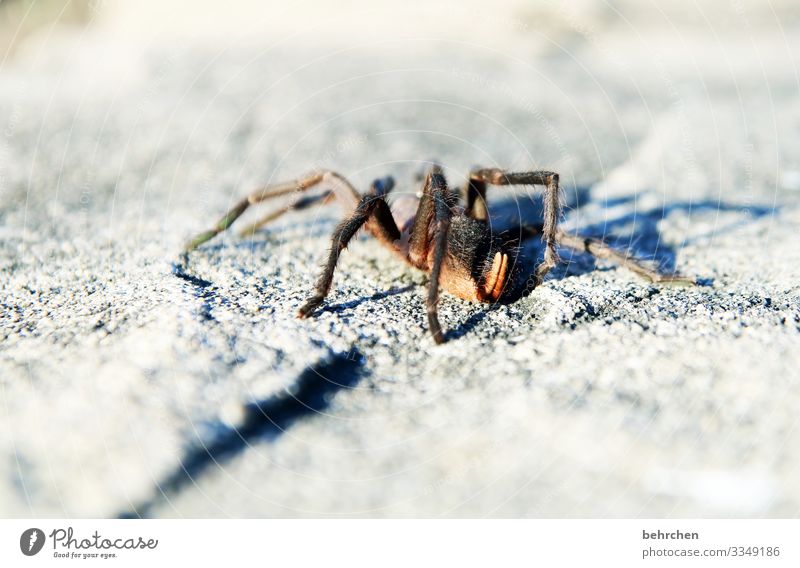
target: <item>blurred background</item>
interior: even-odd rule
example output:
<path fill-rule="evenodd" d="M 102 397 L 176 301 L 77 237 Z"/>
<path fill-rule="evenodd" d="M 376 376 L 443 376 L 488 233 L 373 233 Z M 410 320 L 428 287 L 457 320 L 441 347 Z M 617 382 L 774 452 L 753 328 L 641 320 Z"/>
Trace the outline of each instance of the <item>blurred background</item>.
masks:
<path fill-rule="evenodd" d="M 8 97 L 54 97 L 52 85 L 36 84 L 37 80 L 57 77 L 57 102 L 81 113 L 98 115 L 98 101 L 113 120 L 121 91 L 135 123 L 126 128 L 127 141 L 143 137 L 132 151 L 153 150 L 143 161 L 205 146 L 217 152 L 233 148 L 230 140 L 247 136 L 248 145 L 237 149 L 242 168 L 230 175 L 274 175 L 277 164 L 267 161 L 259 144 L 280 145 L 281 165 L 290 171 L 335 153 L 340 168 L 386 155 L 385 140 L 406 142 L 385 159 L 402 163 L 418 160 L 418 143 L 441 142 L 441 135 L 459 138 L 452 148 L 453 174 L 498 152 L 509 167 L 532 162 L 565 171 L 571 186 L 591 185 L 601 178 L 625 194 L 653 183 L 656 190 L 717 193 L 725 183 L 766 176 L 768 184 L 749 184 L 748 192 L 798 187 L 800 167 L 791 154 L 778 152 L 781 140 L 794 138 L 794 124 L 781 119 L 797 89 L 795 61 L 799 9 L 792 1 L 716 0 L 702 5 L 680 0 L 659 4 L 619 1 L 461 3 L 433 2 L 374 3 L 350 2 L 335 6 L 313 1 L 281 6 L 241 0 L 222 10 L 216 2 L 16 1 L 0 4 Z M 186 127 L 185 137 L 165 143 L 148 121 L 163 121 L 164 129 Z M 382 118 L 384 133 L 343 152 L 335 149 L 374 130 L 375 118 Z M 224 171 L 204 172 L 175 171 L 176 175 L 213 175 L 208 183 L 218 188 Z M 526 123 L 508 122 L 500 105 L 524 112 Z M 232 124 L 218 118 L 220 107 L 237 114 Z M 714 165 L 703 163 L 701 153 L 718 151 Z M 314 125 L 298 138 L 296 119 Z M 434 134 L 437 119 L 442 117 L 450 127 Z M 185 114 L 187 99 L 198 105 Z M 452 91 L 464 99 L 447 100 Z M 645 170 L 655 178 L 638 179 Z"/>
<path fill-rule="evenodd" d="M 796 0 L 633 0 L 402 2 L 118 0 L 0 0 L 0 293 L 0 516 L 466 516 L 541 517 L 796 516 L 800 507 L 797 411 L 800 406 L 797 211 L 800 195 L 800 7 Z M 412 175 L 432 159 L 440 160 L 453 186 L 476 164 L 514 169 L 550 169 L 560 172 L 565 194 L 565 226 L 606 240 L 664 268 L 699 276 L 702 286 L 689 290 L 660 289 L 580 255 L 570 255 L 541 290 L 509 306 L 473 306 L 445 296 L 441 311 L 454 340 L 436 349 L 428 339 L 422 301 L 425 280 L 364 238 L 353 244 L 339 272 L 328 310 L 304 323 L 292 317 L 313 279 L 341 210 L 326 208 L 291 214 L 250 240 L 222 237 L 181 265 L 176 256 L 188 236 L 210 225 L 237 198 L 260 183 L 289 179 L 313 168 L 336 168 L 361 188 L 388 172 L 398 180 L 397 193 L 417 191 Z M 500 223 L 541 213 L 533 188 L 492 192 Z M 339 386 L 314 382 L 309 370 Z"/>

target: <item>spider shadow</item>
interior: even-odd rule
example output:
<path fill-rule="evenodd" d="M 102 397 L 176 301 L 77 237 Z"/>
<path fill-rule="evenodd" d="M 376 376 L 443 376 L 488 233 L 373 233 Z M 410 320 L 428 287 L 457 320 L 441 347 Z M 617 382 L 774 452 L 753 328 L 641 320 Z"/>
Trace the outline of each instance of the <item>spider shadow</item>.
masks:
<path fill-rule="evenodd" d="M 178 262 L 173 262 L 171 268 L 172 275 L 185 282 L 193 287 L 193 294 L 200 302 L 198 309 L 198 315 L 203 321 L 210 322 L 216 322 L 213 312 L 215 301 L 227 305 L 228 299 L 219 295 L 215 289 L 212 282 L 191 274 L 187 271 L 188 257 L 180 259 Z"/>
<path fill-rule="evenodd" d="M 484 309 L 481 309 L 472 314 L 465 320 L 449 329 L 445 333 L 445 340 L 449 341 L 457 339 L 469 334 L 487 317 L 489 313 L 497 309 L 497 305 L 492 305 Z"/>
<path fill-rule="evenodd" d="M 118 518 L 150 517 L 154 507 L 195 484 L 198 477 L 215 468 L 222 468 L 235 457 L 249 450 L 253 444 L 273 442 L 300 420 L 314 419 L 314 415 L 323 413 L 329 407 L 334 396 L 340 391 L 355 389 L 363 376 L 367 373 L 365 356 L 355 346 L 347 352 L 336 353 L 307 367 L 295 380 L 291 386 L 269 397 L 242 405 L 242 416 L 237 425 L 230 425 L 220 419 L 209 424 L 210 439 L 197 439 L 188 446 L 176 467 L 156 483 L 149 498 L 120 513 Z"/>
<path fill-rule="evenodd" d="M 743 205 L 711 200 L 695 201 L 678 201 L 654 207 L 637 210 L 606 219 L 602 222 L 578 227 L 577 231 L 582 236 L 601 239 L 618 250 L 628 251 L 636 258 L 653 263 L 662 273 L 675 273 L 677 253 L 680 248 L 708 238 L 732 232 L 759 218 L 775 214 L 780 208 L 771 206 Z M 666 245 L 658 227 L 660 221 L 677 212 L 689 215 L 711 211 L 740 213 L 746 217 L 719 227 L 715 226 L 711 231 L 687 238 L 676 246 Z M 531 293 L 534 268 L 543 255 L 543 247 L 540 239 L 529 239 L 519 244 L 517 257 L 512 274 L 512 288 L 503 296 L 502 303 L 512 303 Z M 543 212 L 541 201 L 529 198 L 500 201 L 492 206 L 493 229 L 514 236 L 518 221 L 509 223 L 508 218 L 541 221 Z M 586 274 L 599 269 L 596 260 L 586 253 L 563 247 L 561 253 L 563 262 L 550 273 L 557 279 Z M 566 209 L 575 213 L 590 203 L 590 189 L 577 187 L 572 194 L 574 198 L 566 204 Z M 600 205 L 605 211 L 619 207 L 635 206 L 637 196 L 633 195 L 607 200 Z M 708 286 L 713 283 L 713 279 L 700 277 L 697 284 Z"/>
<path fill-rule="evenodd" d="M 377 292 L 369 296 L 363 296 L 349 301 L 336 304 L 325 305 L 319 308 L 317 312 L 333 312 L 337 313 L 352 309 L 368 301 L 375 301 L 384 299 L 393 296 L 408 292 L 416 288 L 416 285 L 408 285 L 400 288 L 393 287 L 388 290 Z"/>

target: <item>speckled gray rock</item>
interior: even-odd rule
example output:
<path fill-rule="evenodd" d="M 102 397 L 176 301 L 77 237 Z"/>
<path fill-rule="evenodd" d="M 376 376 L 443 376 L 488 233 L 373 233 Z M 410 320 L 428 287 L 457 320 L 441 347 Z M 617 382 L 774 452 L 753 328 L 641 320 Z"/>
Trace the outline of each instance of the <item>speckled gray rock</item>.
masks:
<path fill-rule="evenodd" d="M 498 53 L 480 44 L 418 39 L 333 50 L 296 45 L 208 49 L 189 43 L 143 49 L 122 81 L 102 57 L 120 57 L 113 39 L 90 34 L 58 36 L 5 65 L 0 80 L 0 256 L 2 297 L 0 334 L 0 514 L 6 516 L 99 516 L 141 514 L 160 516 L 788 516 L 800 510 L 798 409 L 800 405 L 800 246 L 797 74 L 786 57 L 797 57 L 796 40 L 777 46 L 761 28 L 751 28 L 761 61 L 734 56 L 743 44 L 734 32 L 718 40 L 732 48 L 725 69 L 702 59 L 693 66 L 649 54 L 634 31 L 587 32 L 577 25 L 559 28 L 563 45 L 546 35 Z M 428 335 L 423 305 L 425 276 L 405 267 L 367 238 L 357 240 L 344 255 L 326 309 L 304 322 L 293 316 L 312 284 L 340 210 L 331 206 L 288 215 L 247 242 L 227 234 L 178 262 L 183 240 L 207 226 L 248 188 L 322 166 L 338 169 L 364 189 L 378 175 L 394 174 L 400 191 L 417 191 L 412 179 L 422 160 L 439 159 L 455 184 L 473 164 L 557 169 L 565 185 L 566 224 L 702 280 L 697 288 L 655 287 L 624 271 L 564 250 L 565 262 L 540 289 L 511 304 L 481 307 L 444 295 L 440 314 L 453 339 L 437 347 Z M 538 210 L 531 190 L 491 192 L 503 222 Z M 353 362 L 334 374 L 346 382 L 319 393 L 315 382 L 296 383 L 308 370 L 337 368 L 339 360 Z M 181 479 L 182 465 L 226 439 L 219 463 L 207 460 Z M 694 33 L 701 54 L 712 40 Z M 257 424 L 237 441 L 237 426 Z"/>

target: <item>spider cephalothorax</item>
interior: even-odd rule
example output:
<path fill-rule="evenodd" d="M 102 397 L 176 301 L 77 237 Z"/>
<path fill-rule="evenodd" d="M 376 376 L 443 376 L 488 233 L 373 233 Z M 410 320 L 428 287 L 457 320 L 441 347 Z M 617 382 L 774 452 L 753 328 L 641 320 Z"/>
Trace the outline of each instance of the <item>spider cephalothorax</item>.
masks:
<path fill-rule="evenodd" d="M 542 223 L 521 224 L 519 234 L 520 239 L 540 235 L 545 245 L 544 257 L 533 273 L 533 287 L 540 285 L 545 276 L 558 262 L 557 245 L 563 245 L 616 261 L 655 282 L 693 283 L 692 278 L 660 274 L 598 240 L 565 233 L 557 227 L 560 212 L 559 175 L 550 171 L 508 172 L 498 169 L 477 169 L 470 172 L 469 180 L 459 195 L 450 190 L 440 167 L 434 164 L 425 175 L 421 195 L 401 194 L 390 209 L 386 198 L 395 185 L 391 177 L 374 180 L 369 193 L 362 195 L 342 176 L 332 171 L 315 172 L 299 179 L 258 189 L 240 201 L 211 229 L 200 234 L 187 244 L 186 251 L 192 250 L 226 229 L 250 206 L 274 197 L 295 193 L 299 194 L 290 204 L 266 216 L 242 232 L 248 234 L 287 211 L 300 209 L 337 199 L 348 204 L 352 212 L 335 228 L 327 261 L 317 281 L 314 293 L 298 310 L 298 317 L 309 317 L 322 303 L 329 292 L 339 256 L 356 233 L 363 227 L 407 263 L 431 275 L 426 304 L 430 329 L 436 343 L 442 343 L 445 339 L 437 315 L 439 287 L 465 300 L 480 302 L 495 302 L 511 289 L 511 269 L 516 258 L 516 247 L 505 242 L 491 230 L 486 199 L 487 185 L 544 185 L 544 218 Z M 325 187 L 322 193 L 309 196 L 303 192 L 319 185 Z"/>

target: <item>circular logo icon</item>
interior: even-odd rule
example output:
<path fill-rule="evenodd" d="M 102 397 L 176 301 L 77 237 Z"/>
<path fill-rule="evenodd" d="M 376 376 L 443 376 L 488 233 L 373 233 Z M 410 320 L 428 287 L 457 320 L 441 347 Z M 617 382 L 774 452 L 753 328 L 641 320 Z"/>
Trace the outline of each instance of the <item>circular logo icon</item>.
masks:
<path fill-rule="evenodd" d="M 30 528 L 23 532 L 20 538 L 20 548 L 23 554 L 27 556 L 32 556 L 40 552 L 44 545 L 45 541 L 45 536 L 43 530 L 36 528 Z"/>

